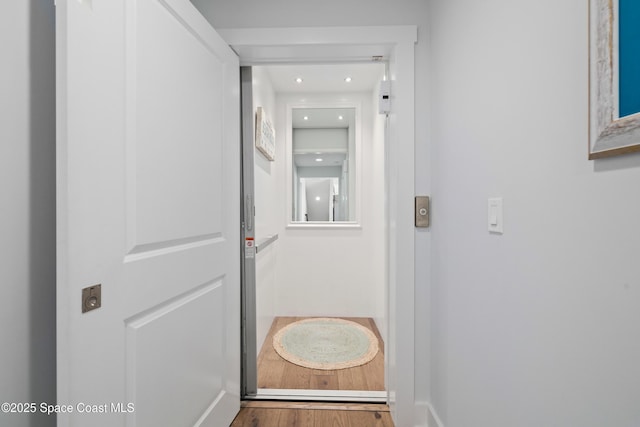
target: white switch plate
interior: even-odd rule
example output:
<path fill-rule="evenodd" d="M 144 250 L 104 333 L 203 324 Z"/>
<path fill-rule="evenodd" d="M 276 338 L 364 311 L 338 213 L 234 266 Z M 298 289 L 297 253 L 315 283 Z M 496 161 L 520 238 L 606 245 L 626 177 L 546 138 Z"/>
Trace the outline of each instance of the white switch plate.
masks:
<path fill-rule="evenodd" d="M 502 198 L 488 198 L 488 231 L 499 234 L 503 234 L 503 207 Z"/>

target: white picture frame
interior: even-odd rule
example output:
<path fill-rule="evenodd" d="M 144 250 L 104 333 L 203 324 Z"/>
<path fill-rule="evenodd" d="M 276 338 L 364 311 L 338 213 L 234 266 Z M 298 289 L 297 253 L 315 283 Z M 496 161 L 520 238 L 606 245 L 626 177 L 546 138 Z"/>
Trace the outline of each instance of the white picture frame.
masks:
<path fill-rule="evenodd" d="M 619 89 L 618 66 L 619 57 L 618 28 L 618 0 L 590 0 L 589 7 L 589 81 L 589 156 L 590 160 L 640 151 L 640 113 L 619 118 Z"/>
<path fill-rule="evenodd" d="M 255 147 L 270 161 L 275 161 L 275 151 L 276 147 L 275 142 L 275 131 L 272 123 L 267 117 L 265 110 L 261 107 L 257 107 L 256 114 L 256 124 Z"/>

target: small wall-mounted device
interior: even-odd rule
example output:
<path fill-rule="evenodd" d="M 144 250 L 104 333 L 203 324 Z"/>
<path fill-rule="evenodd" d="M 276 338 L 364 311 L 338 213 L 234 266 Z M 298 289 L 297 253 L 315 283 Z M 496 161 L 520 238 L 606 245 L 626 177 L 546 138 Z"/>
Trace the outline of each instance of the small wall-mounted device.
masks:
<path fill-rule="evenodd" d="M 420 228 L 428 228 L 430 224 L 429 221 L 429 196 L 415 196 L 415 227 Z"/>
<path fill-rule="evenodd" d="M 503 201 L 501 197 L 497 198 L 488 198 L 488 231 L 492 233 L 503 234 Z"/>
<path fill-rule="evenodd" d="M 379 99 L 379 114 L 389 114 L 391 111 L 391 80 L 385 80 L 380 82 Z"/>

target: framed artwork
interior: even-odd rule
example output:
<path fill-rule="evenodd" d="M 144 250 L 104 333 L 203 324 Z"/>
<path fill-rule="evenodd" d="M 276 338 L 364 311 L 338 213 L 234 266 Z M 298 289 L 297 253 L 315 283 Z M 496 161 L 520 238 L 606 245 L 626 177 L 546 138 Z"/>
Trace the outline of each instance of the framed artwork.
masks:
<path fill-rule="evenodd" d="M 589 101 L 589 159 L 596 159 L 640 151 L 640 2 L 636 0 L 589 0 L 589 25 L 590 65 L 589 74 L 590 78 Z"/>
<path fill-rule="evenodd" d="M 268 160 L 273 161 L 275 160 L 275 132 L 272 124 L 268 119 L 264 110 L 262 107 L 257 107 L 256 118 L 256 125 L 255 146 Z"/>

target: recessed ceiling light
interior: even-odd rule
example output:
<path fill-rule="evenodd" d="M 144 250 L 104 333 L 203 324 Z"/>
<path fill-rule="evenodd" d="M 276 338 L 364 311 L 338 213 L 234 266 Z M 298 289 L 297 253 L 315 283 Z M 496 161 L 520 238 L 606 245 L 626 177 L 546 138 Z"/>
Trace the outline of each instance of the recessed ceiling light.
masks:
<path fill-rule="evenodd" d="M 321 158 L 316 158 L 315 161 L 317 162 L 321 162 L 324 160 Z"/>
<path fill-rule="evenodd" d="M 341 115 L 339 116 L 338 117 L 339 120 L 343 120 L 343 116 Z"/>
<path fill-rule="evenodd" d="M 352 81 L 352 78 L 351 77 L 347 77 L 343 80 L 348 83 Z"/>
<path fill-rule="evenodd" d="M 299 77 L 298 76 L 295 80 L 295 82 L 299 84 L 303 82 L 303 79 Z"/>
<path fill-rule="evenodd" d="M 305 120 L 308 120 L 308 116 L 304 116 L 303 119 L 303 120 L 307 121 Z"/>
<path fill-rule="evenodd" d="M 315 200 L 318 201 L 320 201 L 320 197 L 318 196 L 316 196 Z"/>

